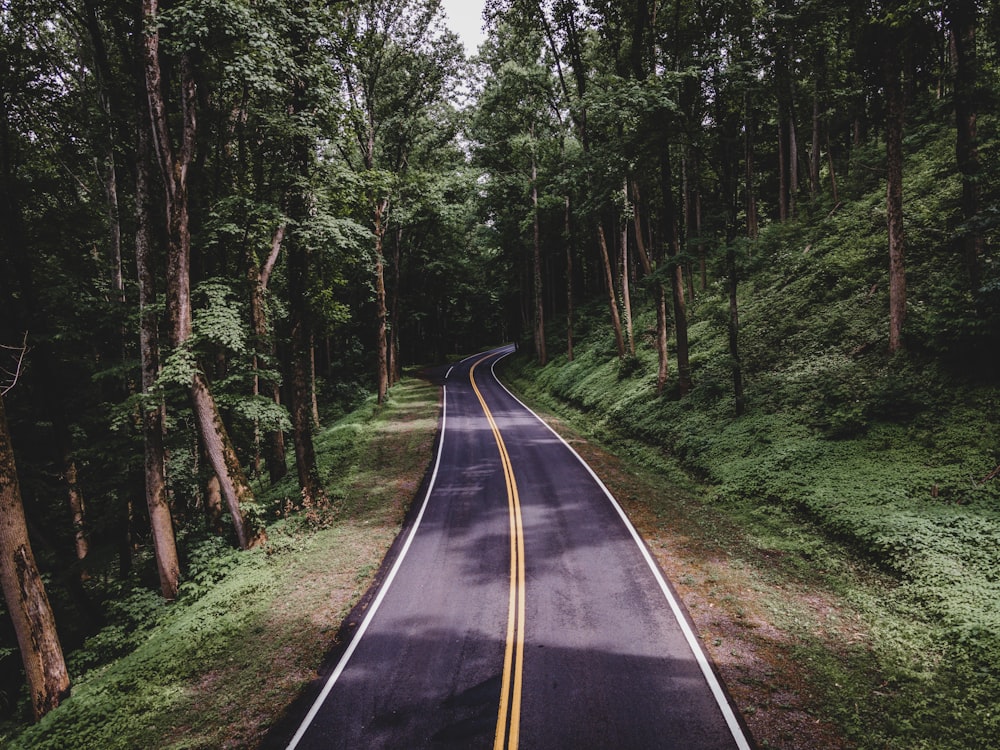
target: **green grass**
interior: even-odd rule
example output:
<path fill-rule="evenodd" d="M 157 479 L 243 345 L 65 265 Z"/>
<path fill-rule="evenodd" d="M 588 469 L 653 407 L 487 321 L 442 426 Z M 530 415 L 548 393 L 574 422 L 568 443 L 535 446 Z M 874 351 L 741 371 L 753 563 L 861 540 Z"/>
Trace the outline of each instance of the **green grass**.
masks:
<path fill-rule="evenodd" d="M 233 551 L 221 538 L 187 539 L 189 565 L 178 601 L 166 605 L 153 591 L 135 590 L 119 603 L 112 624 L 69 658 L 73 680 L 73 696 L 35 726 L 0 725 L 0 745 L 24 749 L 238 748 L 254 746 L 304 686 L 312 679 L 344 616 L 367 588 L 400 526 L 429 461 L 437 422 L 438 390 L 423 381 L 406 379 L 392 391 L 387 405 L 379 410 L 371 401 L 321 432 L 315 441 L 330 506 L 291 513 L 268 526 L 268 544 L 248 552 Z M 282 509 L 296 496 L 294 478 L 260 495 L 261 506 Z"/>

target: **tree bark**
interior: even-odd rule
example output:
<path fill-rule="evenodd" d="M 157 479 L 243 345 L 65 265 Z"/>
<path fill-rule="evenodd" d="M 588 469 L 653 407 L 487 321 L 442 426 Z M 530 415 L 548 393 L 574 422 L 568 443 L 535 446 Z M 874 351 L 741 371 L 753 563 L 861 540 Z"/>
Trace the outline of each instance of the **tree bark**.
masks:
<path fill-rule="evenodd" d="M 623 220 L 621 236 L 621 279 L 622 301 L 625 323 L 625 331 L 628 349 L 630 356 L 634 357 L 636 352 L 633 325 L 630 285 L 630 264 L 628 250 L 628 222 Z M 625 200 L 628 201 L 628 187 L 626 181 L 625 188 Z"/>
<path fill-rule="evenodd" d="M 389 386 L 388 363 L 387 317 L 386 290 L 384 272 L 384 240 L 389 202 L 387 198 L 377 198 L 373 218 L 373 230 L 375 249 L 376 332 L 377 380 L 377 400 L 380 405 L 385 402 Z"/>
<path fill-rule="evenodd" d="M 820 116 L 819 95 L 818 91 L 814 91 L 813 96 L 812 119 L 812 133 L 810 159 L 809 163 L 810 187 L 810 191 L 811 197 L 815 198 L 820 192 L 820 165 L 821 161 L 820 150 Z"/>
<path fill-rule="evenodd" d="M 663 144 L 660 155 L 661 163 L 660 177 L 663 196 L 663 219 L 665 235 L 664 239 L 667 261 L 672 266 L 670 275 L 675 329 L 678 384 L 681 395 L 689 393 L 692 387 L 689 358 L 688 336 L 682 267 L 677 259 L 680 243 L 677 223 L 676 210 L 673 199 L 673 186 L 672 165 L 669 150 L 669 144 Z"/>
<path fill-rule="evenodd" d="M 745 194 L 746 228 L 748 238 L 752 240 L 758 238 L 759 230 L 755 182 L 756 178 L 755 165 L 755 143 L 756 121 L 751 105 L 749 92 L 744 97 L 745 136 L 744 140 L 745 164 Z M 703 274 L 702 289 L 706 288 L 706 280 Z"/>
<path fill-rule="evenodd" d="M 831 191 L 831 197 L 834 206 L 839 206 L 839 198 L 834 159 L 828 126 L 827 131 L 827 151 L 828 167 L 830 175 Z"/>
<path fill-rule="evenodd" d="M 903 328 L 906 315 L 906 286 L 904 262 L 905 240 L 903 218 L 903 163 L 902 142 L 904 107 L 899 50 L 890 30 L 885 35 L 887 46 L 883 67 L 886 104 L 887 192 L 887 216 L 889 255 L 889 349 L 892 354 L 903 349 Z"/>
<path fill-rule="evenodd" d="M 222 535 L 224 531 L 223 520 L 224 506 L 218 477 L 213 473 L 205 483 L 204 492 L 204 509 L 206 528 L 213 534 Z"/>
<path fill-rule="evenodd" d="M 568 194 L 565 198 L 564 223 L 564 237 L 566 257 L 566 285 L 567 307 L 566 319 L 567 323 L 567 358 L 571 363 L 574 358 L 574 316 L 573 293 L 573 276 L 574 270 L 571 225 L 571 202 Z"/>
<path fill-rule="evenodd" d="M 599 220 L 596 227 L 598 242 L 609 300 L 609 304 L 612 323 L 618 355 L 621 360 L 625 358 L 625 347 L 619 310 L 615 290 L 615 285 L 604 227 Z"/>
<path fill-rule="evenodd" d="M 292 151 L 294 182 L 288 197 L 291 232 L 288 243 L 287 266 L 290 321 L 291 367 L 289 387 L 296 469 L 303 505 L 315 508 L 323 502 L 324 494 L 317 467 L 313 437 L 313 418 L 312 335 L 308 305 L 309 277 L 311 248 L 306 237 L 306 230 L 312 213 L 313 199 L 309 185 L 312 159 L 312 145 L 308 136 L 300 132 L 293 136 Z M 291 80 L 291 111 L 294 116 L 303 116 L 307 107 L 307 83 L 303 73 L 297 73 Z M 380 366 L 385 367 L 385 291 L 379 265 L 380 298 L 379 309 L 383 336 L 380 340 Z M 297 63 L 305 68 L 306 40 L 297 36 L 293 53 Z M 385 228 L 377 221 L 377 252 L 380 263 L 382 256 L 381 239 Z M 387 371 L 380 369 L 381 382 L 386 385 Z M 380 403 L 385 394 L 380 390 Z"/>
<path fill-rule="evenodd" d="M 797 160 L 793 119 L 791 60 L 791 50 L 786 36 L 789 32 L 783 23 L 776 31 L 777 41 L 774 64 L 775 68 L 777 108 L 779 193 L 778 198 L 779 220 L 784 222 L 794 215 L 794 192 L 796 188 Z M 778 4 L 778 11 L 790 18 L 790 11 L 788 0 L 781 0 Z"/>
<path fill-rule="evenodd" d="M 263 267 L 258 268 L 257 256 L 254 248 L 248 248 L 248 279 L 252 289 L 250 298 L 251 318 L 255 341 L 253 391 L 254 395 L 261 394 L 260 379 L 258 373 L 261 356 L 273 359 L 277 356 L 273 336 L 267 319 L 266 298 L 270 276 L 280 254 L 288 224 L 282 220 L 273 234 L 269 253 Z M 265 437 L 265 462 L 271 483 L 274 484 L 287 474 L 287 464 L 283 431 L 278 429 L 268 431 Z M 272 398 L 276 404 L 281 404 L 280 389 L 277 383 L 272 380 L 270 386 Z"/>
<path fill-rule="evenodd" d="M 979 180 L 980 166 L 977 132 L 977 91 L 979 77 L 976 32 L 976 5 L 974 0 L 951 0 L 945 5 L 950 33 L 954 61 L 953 78 L 953 101 L 956 123 L 956 161 L 962 180 L 962 204 L 963 218 L 968 221 L 978 214 L 980 199 Z M 981 233 L 968 228 L 962 238 L 964 262 L 972 290 L 978 290 L 981 278 L 981 260 L 984 250 L 984 240 Z"/>
<path fill-rule="evenodd" d="M 738 187 L 740 126 L 738 113 L 732 111 L 727 114 L 721 101 L 716 100 L 717 120 L 722 126 L 720 174 L 721 172 L 720 189 L 724 200 L 726 216 L 726 259 L 729 314 L 727 324 L 728 341 L 735 410 L 736 416 L 741 416 L 746 411 L 742 363 L 739 344 L 738 285 L 738 272 L 736 252 L 736 239 L 738 232 Z"/>
<path fill-rule="evenodd" d="M 735 413 L 738 417 L 745 413 L 745 399 L 742 368 L 738 337 L 739 331 L 738 302 L 737 294 L 738 280 L 734 236 L 727 244 L 728 295 L 729 300 L 728 338 L 734 394 Z"/>
<path fill-rule="evenodd" d="M 135 214 L 136 222 L 135 251 L 139 298 L 140 354 L 142 392 L 145 398 L 141 408 L 144 445 L 144 473 L 146 502 L 162 596 L 169 601 L 175 599 L 179 589 L 180 571 L 174 529 L 166 485 L 163 408 L 159 400 L 152 400 L 151 393 L 159 371 L 159 360 L 155 282 L 150 215 L 150 171 L 152 156 L 149 130 L 146 118 L 141 116 L 145 108 L 140 97 L 137 139 Z"/>
<path fill-rule="evenodd" d="M 309 347 L 309 357 L 310 401 L 312 425 L 314 429 L 320 429 L 321 423 L 318 402 L 318 390 L 316 360 L 316 350 L 315 335 L 310 332 Z M 390 383 L 394 384 L 391 375 L 391 367 L 390 370 Z"/>
<path fill-rule="evenodd" d="M 657 386 L 657 392 L 661 394 L 669 374 L 669 366 L 667 344 L 667 325 L 666 296 L 664 286 L 660 281 L 655 281 L 654 286 L 654 293 L 656 305 L 657 319 L 655 335 L 655 343 L 658 359 Z M 631 182 L 634 205 L 634 216 L 637 252 L 644 274 L 651 277 L 655 271 L 646 243 L 641 224 L 642 207 L 638 182 L 634 178 Z"/>
<path fill-rule="evenodd" d="M 389 375 L 390 388 L 401 380 L 402 372 L 400 357 L 400 325 L 399 321 L 400 289 L 402 281 L 401 259 L 402 251 L 402 227 L 398 227 L 394 234 L 393 253 L 393 286 L 390 305 L 390 344 L 388 353 L 390 358 Z"/>
<path fill-rule="evenodd" d="M 541 254 L 539 202 L 537 180 L 537 165 L 534 153 L 532 153 L 531 177 L 532 195 L 533 235 L 533 285 L 534 307 L 534 339 L 536 355 L 539 365 L 543 366 L 547 365 L 547 358 L 544 323 L 544 309 Z M 532 126 L 532 139 L 534 134 Z"/>
<path fill-rule="evenodd" d="M 76 461 L 67 454 L 64 466 L 64 477 L 66 484 L 68 502 L 71 514 L 76 558 L 81 564 L 87 557 L 89 550 L 89 545 L 86 532 L 85 515 L 85 507 L 82 489 L 79 485 Z"/>
<path fill-rule="evenodd" d="M 31 549 L 8 426 L 2 397 L 0 397 L 0 583 L 16 635 L 27 680 L 34 716 L 37 720 L 56 707 L 70 694 L 70 683 L 51 607 Z"/>

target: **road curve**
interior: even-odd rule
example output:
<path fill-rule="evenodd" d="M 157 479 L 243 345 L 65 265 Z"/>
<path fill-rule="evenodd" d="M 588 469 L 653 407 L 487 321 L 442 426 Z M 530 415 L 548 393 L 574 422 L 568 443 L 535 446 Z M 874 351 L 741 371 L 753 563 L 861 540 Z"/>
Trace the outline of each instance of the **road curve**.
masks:
<path fill-rule="evenodd" d="M 438 450 L 426 495 L 401 547 L 355 634 L 292 737 L 286 748 L 438 748 L 551 749 L 672 748 L 693 750 L 752 747 L 672 591 L 616 501 L 578 455 L 497 380 L 492 366 L 513 350 L 507 347 L 457 363 L 446 376 Z"/>

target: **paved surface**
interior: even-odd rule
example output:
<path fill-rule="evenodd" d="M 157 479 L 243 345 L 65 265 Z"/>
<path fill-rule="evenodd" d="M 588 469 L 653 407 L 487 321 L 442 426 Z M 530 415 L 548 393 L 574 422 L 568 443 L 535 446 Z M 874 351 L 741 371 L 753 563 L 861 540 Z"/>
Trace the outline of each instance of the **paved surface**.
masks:
<path fill-rule="evenodd" d="M 458 363 L 449 373 L 445 385 L 443 430 L 433 478 L 421 510 L 358 631 L 287 747 L 306 748 L 669 748 L 692 750 L 750 747 L 670 591 L 607 491 L 569 448 L 497 382 L 491 367 L 509 348 Z"/>

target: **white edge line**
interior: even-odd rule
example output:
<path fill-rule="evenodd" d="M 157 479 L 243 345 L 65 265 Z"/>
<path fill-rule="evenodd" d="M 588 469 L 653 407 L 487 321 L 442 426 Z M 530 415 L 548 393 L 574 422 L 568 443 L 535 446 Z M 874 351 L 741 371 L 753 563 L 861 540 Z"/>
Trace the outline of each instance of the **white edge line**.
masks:
<path fill-rule="evenodd" d="M 448 381 L 447 380 L 450 376 L 455 367 L 453 364 L 448 370 L 446 374 L 445 375 L 444 380 Z"/>
<path fill-rule="evenodd" d="M 491 367 L 491 371 L 496 381 L 506 392 L 554 435 L 578 460 L 605 494 L 623 521 L 642 554 L 669 604 L 723 714 L 734 740 L 740 750 L 751 750 L 751 746 L 699 641 L 688 622 L 679 604 L 650 553 L 648 548 L 618 502 L 600 478 L 572 446 L 535 412 L 509 390 L 500 380 L 493 369 L 498 362 L 513 352 L 507 352 L 496 359 Z"/>
<path fill-rule="evenodd" d="M 416 534 L 435 484 L 441 460 L 445 435 L 447 414 L 447 386 L 442 386 L 443 395 L 442 400 L 441 435 L 438 445 L 437 454 L 432 474 L 422 505 L 409 534 L 384 583 L 349 645 L 301 724 L 285 750 L 294 750 L 306 732 L 337 681 L 340 677 L 379 608 L 401 565 Z"/>

